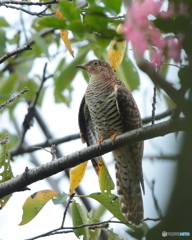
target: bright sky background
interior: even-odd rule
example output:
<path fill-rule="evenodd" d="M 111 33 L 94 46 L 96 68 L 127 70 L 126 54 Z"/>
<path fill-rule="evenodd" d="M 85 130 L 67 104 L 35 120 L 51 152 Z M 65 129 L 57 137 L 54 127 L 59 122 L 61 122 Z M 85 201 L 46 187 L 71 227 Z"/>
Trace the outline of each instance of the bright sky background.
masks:
<path fill-rule="evenodd" d="M 31 191 L 14 193 L 7 205 L 0 212 L 0 240 L 19 240 L 24 239 L 38 235 L 59 227 L 61 224 L 64 208 L 59 205 L 56 206 L 50 201 L 33 221 L 23 226 L 17 226 L 21 222 L 22 212 L 22 206 L 27 197 L 37 191 L 51 188 L 47 181 L 45 180 L 30 185 Z M 48 88 L 40 111 L 45 120 L 52 134 L 57 138 L 79 132 L 77 119 L 78 111 L 81 99 L 85 91 L 87 84 L 80 71 L 73 82 L 74 91 L 72 97 L 73 100 L 70 109 L 61 103 L 56 105 L 52 96 L 53 88 L 53 82 L 50 78 L 45 84 Z M 164 213 L 173 180 L 173 174 L 175 169 L 175 165 L 172 161 L 149 159 L 144 158 L 143 163 L 143 168 L 144 176 L 150 181 L 155 178 L 155 194 L 161 209 Z M 133 95 L 140 109 L 142 117 L 150 116 L 153 93 L 153 85 L 145 74 L 139 72 L 141 79 L 141 84 L 140 89 L 133 92 Z M 144 156 L 156 156 L 178 152 L 176 141 L 179 137 L 175 138 L 173 134 L 168 136 L 151 140 L 145 142 L 145 151 Z M 88 169 L 81 185 L 84 191 L 88 194 L 100 191 L 96 175 L 90 163 Z M 26 166 L 30 168 L 35 166 L 30 162 L 30 158 L 27 154 L 15 158 L 12 165 L 15 176 L 22 173 Z M 149 187 L 145 183 L 145 188 L 146 192 L 144 198 L 145 217 L 155 218 L 158 217 L 155 210 Z M 30 145 L 37 144 L 45 140 L 39 129 L 36 121 L 33 126 L 27 133 L 25 141 Z M 10 24 L 15 24 L 16 29 L 20 28 L 18 11 L 0 7 L 1 15 L 5 16 Z M 59 146 L 60 150 L 66 155 L 85 147 L 79 139 Z M 57 64 L 56 60 L 48 62 L 47 59 L 43 60 L 37 60 L 32 72 L 42 74 L 45 61 L 48 63 L 48 73 L 52 73 L 54 68 Z M 57 179 L 60 191 L 68 192 L 69 186 L 68 182 L 61 172 L 51 178 Z M 27 105 L 21 102 L 15 110 L 15 115 L 19 121 L 20 128 L 27 110 Z M 41 164 L 51 161 L 51 154 L 41 150 L 34 153 L 39 160 Z M 55 235 L 46 239 L 64 239 L 69 240 L 77 239 L 75 235 L 73 234 L 59 235 Z M 157 97 L 156 113 L 159 113 L 165 110 L 166 106 L 161 97 Z M 0 129 L 6 127 L 11 131 L 14 129 L 10 126 L 8 115 L 1 117 L 1 124 Z M 115 182 L 114 166 L 113 166 L 110 154 L 107 154 L 105 159 L 110 168 L 110 172 Z M 171 67 L 168 76 L 169 80 L 173 80 L 177 79 L 176 67 Z M 110 228 L 115 228 L 115 232 L 121 235 L 123 226 L 115 225 L 110 224 Z M 70 216 L 68 212 L 65 226 L 72 226 Z M 70 62 L 73 58 L 66 52 L 64 57 Z M 108 212 L 102 220 L 107 220 L 112 216 Z M 147 221 L 147 224 L 151 227 L 155 223 Z M 98 206 L 98 202 L 92 201 L 95 206 Z M 90 61 L 93 57 L 90 53 Z M 11 29 L 8 35 L 11 36 Z M 130 50 L 129 55 L 132 55 Z"/>

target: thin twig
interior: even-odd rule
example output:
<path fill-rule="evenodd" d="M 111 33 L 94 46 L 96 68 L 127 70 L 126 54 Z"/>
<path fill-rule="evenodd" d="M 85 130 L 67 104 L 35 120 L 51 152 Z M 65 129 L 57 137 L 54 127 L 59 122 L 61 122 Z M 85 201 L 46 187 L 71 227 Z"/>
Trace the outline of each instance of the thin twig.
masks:
<path fill-rule="evenodd" d="M 1 104 L 0 105 L 0 109 L 1 109 L 7 105 L 8 104 L 12 102 L 17 98 L 21 96 L 20 95 L 24 94 L 24 93 L 29 91 L 29 89 L 27 89 L 26 87 L 16 95 L 11 98 L 5 102 Z"/>
<path fill-rule="evenodd" d="M 151 189 L 152 195 L 153 200 L 155 208 L 160 219 L 161 218 L 162 219 L 163 215 L 162 217 L 162 212 L 160 208 L 156 197 L 154 191 L 155 180 L 152 180 L 152 184 L 151 182 L 150 184 L 148 180 L 145 176 L 145 180 L 150 189 Z"/>
<path fill-rule="evenodd" d="M 37 103 L 38 99 L 44 83 L 47 79 L 45 75 L 46 73 L 47 64 L 46 62 L 43 70 L 43 74 L 41 83 L 34 99 L 31 103 L 28 109 L 28 113 L 25 116 L 25 118 L 23 122 L 23 126 L 21 139 L 19 144 L 18 147 L 19 148 L 22 144 L 24 140 L 25 135 L 28 130 L 32 125 L 33 121 L 33 112 Z"/>
<path fill-rule="evenodd" d="M 152 108 L 152 124 L 156 123 L 155 122 L 155 117 L 156 103 L 156 87 L 155 84 L 153 89 L 154 89 L 153 99 Z"/>
<path fill-rule="evenodd" d="M 162 218 L 146 218 L 142 220 L 145 221 L 152 221 L 157 222 L 155 221 L 160 221 L 164 218 L 160 217 Z"/>
<path fill-rule="evenodd" d="M 172 84 L 165 79 L 164 76 L 161 75 L 157 72 L 156 71 L 153 66 L 151 66 L 148 62 L 143 59 L 139 57 L 136 57 L 137 64 L 140 69 L 148 75 L 153 82 L 155 84 L 161 87 L 167 94 L 172 100 L 186 116 L 190 116 L 192 113 L 192 101 L 187 99 L 185 99 L 184 95 L 178 90 L 172 86 Z"/>
<path fill-rule="evenodd" d="M 155 118 L 155 120 L 160 120 L 166 117 L 171 116 L 173 112 L 175 109 L 176 108 L 172 108 L 167 110 L 166 111 L 156 115 Z M 151 116 L 149 117 L 143 118 L 142 121 L 143 124 L 147 124 L 151 122 L 152 121 L 152 117 Z"/>
<path fill-rule="evenodd" d="M 24 34 L 25 40 L 27 43 L 28 40 L 25 26 L 23 18 L 23 13 L 24 12 L 20 11 L 20 20 L 23 34 Z M 5 6 L 6 6 L 6 5 L 5 4 Z"/>
<path fill-rule="evenodd" d="M 56 158 L 56 148 L 54 143 L 51 147 L 51 148 L 52 161 L 54 161 Z"/>
<path fill-rule="evenodd" d="M 37 34 L 39 37 L 43 37 L 49 34 L 54 32 L 54 29 L 52 28 L 48 28 L 44 29 L 37 33 Z M 2 70 L 1 68 L 1 72 L 5 72 L 6 70 L 10 70 L 11 67 L 12 69 L 12 65 L 16 64 L 14 63 L 7 63 L 3 68 Z M 34 38 L 30 38 L 26 43 L 25 45 L 30 45 L 30 46 L 34 44 L 35 43 L 35 39 Z M 20 53 L 16 55 L 15 58 L 18 58 L 19 57 L 21 53 Z M 21 60 L 20 58 L 19 63 Z"/>
<path fill-rule="evenodd" d="M 44 16 L 51 16 L 55 14 L 53 13 L 45 13 L 48 8 L 49 10 L 50 6 L 46 7 L 43 11 L 39 12 L 32 12 L 23 8 L 17 7 L 13 5 L 9 5 L 5 4 L 2 6 L 5 6 L 7 8 L 15 9 L 33 16 L 39 16 L 37 17 Z"/>
<path fill-rule="evenodd" d="M 66 230 L 70 229 L 74 231 L 76 229 L 87 227 L 91 228 L 89 229 L 102 228 L 107 228 L 105 227 L 109 225 L 107 224 L 115 223 L 122 224 L 126 224 L 126 225 L 129 223 L 118 221 L 113 221 L 110 220 L 106 221 L 94 223 L 85 224 L 73 227 L 69 227 L 59 228 L 55 229 L 43 234 L 36 236 L 32 238 L 26 239 L 27 240 L 32 240 L 47 236 L 58 234 L 67 233 L 72 232 L 70 231 L 64 231 L 62 230 Z"/>
<path fill-rule="evenodd" d="M 36 5 L 39 6 L 53 4 L 57 3 L 61 0 L 55 0 L 44 2 L 33 2 L 23 1 L 7 0 L 1 0 L 0 2 L 0 6 L 2 6 L 6 4 L 11 4 L 24 5 L 28 5 L 32 6 Z"/>
<path fill-rule="evenodd" d="M 9 58 L 17 54 L 27 50 L 31 50 L 33 49 L 29 46 L 31 45 L 26 45 L 13 51 L 6 54 L 2 57 L 0 59 L 0 65 L 2 63 Z"/>
<path fill-rule="evenodd" d="M 74 193 L 70 195 L 67 205 L 64 212 L 62 221 L 61 228 L 62 230 L 64 228 L 64 224 L 66 217 L 67 212 L 69 207 L 72 202 L 73 196 L 74 198 L 75 193 Z"/>
<path fill-rule="evenodd" d="M 154 201 L 155 208 L 160 218 L 164 217 L 162 216 L 162 212 L 159 206 L 158 201 L 156 197 L 154 192 L 155 180 L 152 180 L 152 184 L 151 188 L 152 192 L 152 196 Z"/>

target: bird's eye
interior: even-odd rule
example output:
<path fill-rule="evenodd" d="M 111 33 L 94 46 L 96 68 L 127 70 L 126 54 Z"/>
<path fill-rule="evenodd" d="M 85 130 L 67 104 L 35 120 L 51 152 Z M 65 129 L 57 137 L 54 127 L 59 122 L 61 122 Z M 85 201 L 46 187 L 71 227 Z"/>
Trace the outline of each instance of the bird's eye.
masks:
<path fill-rule="evenodd" d="M 95 66 L 99 65 L 99 62 L 98 61 L 94 61 L 93 64 Z"/>

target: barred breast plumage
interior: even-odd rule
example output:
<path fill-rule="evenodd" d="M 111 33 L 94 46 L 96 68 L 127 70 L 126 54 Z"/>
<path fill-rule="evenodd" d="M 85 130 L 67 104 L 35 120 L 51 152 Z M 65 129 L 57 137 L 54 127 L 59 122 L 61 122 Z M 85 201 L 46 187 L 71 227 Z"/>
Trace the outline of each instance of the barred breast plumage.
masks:
<path fill-rule="evenodd" d="M 83 69 L 84 69 L 88 72 L 90 79 L 89 83 L 80 107 L 79 116 L 79 124 L 81 132 L 81 139 L 89 145 L 93 142 L 90 138 L 90 134 L 99 143 L 105 139 L 109 138 L 113 138 L 117 135 L 122 133 L 128 131 L 141 127 L 141 120 L 139 111 L 131 93 L 127 90 L 125 86 L 116 76 L 113 70 L 108 63 L 100 60 L 93 60 L 85 65 L 76 66 Z M 121 210 L 129 222 L 138 226 L 141 224 L 143 217 L 143 207 L 140 183 L 144 191 L 142 167 L 143 142 L 137 142 L 122 147 L 112 152 L 114 157 L 115 163 L 118 194 L 120 198 L 120 202 Z"/>

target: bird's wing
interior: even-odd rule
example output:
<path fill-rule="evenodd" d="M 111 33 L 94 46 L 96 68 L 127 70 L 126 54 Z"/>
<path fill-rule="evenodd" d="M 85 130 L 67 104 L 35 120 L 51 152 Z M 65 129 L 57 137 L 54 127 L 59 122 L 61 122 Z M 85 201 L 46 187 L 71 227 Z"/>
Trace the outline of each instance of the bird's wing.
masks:
<path fill-rule="evenodd" d="M 116 100 L 117 108 L 119 112 L 124 128 L 125 132 L 133 130 L 142 127 L 142 123 L 139 110 L 135 101 L 130 91 L 127 89 L 122 85 L 115 85 L 116 96 Z M 142 164 L 141 164 L 143 152 L 143 142 L 138 142 L 129 144 L 130 146 L 130 150 L 135 162 L 138 179 L 141 184 L 144 193 L 144 187 L 142 169 Z"/>
<path fill-rule="evenodd" d="M 80 136 L 83 143 L 85 143 L 86 141 L 87 146 L 90 146 L 97 143 L 93 126 L 89 111 L 88 107 L 85 101 L 85 95 L 82 100 L 80 105 L 78 119 L 80 131 Z M 99 171 L 98 164 L 99 162 L 103 161 L 101 157 L 96 157 L 92 159 L 91 159 L 93 167 L 98 175 L 98 169 Z"/>

